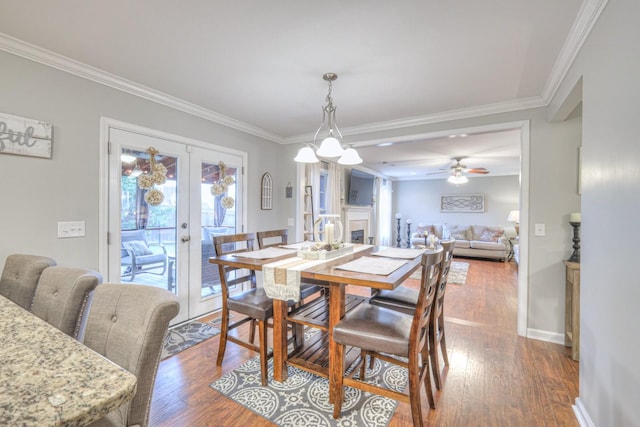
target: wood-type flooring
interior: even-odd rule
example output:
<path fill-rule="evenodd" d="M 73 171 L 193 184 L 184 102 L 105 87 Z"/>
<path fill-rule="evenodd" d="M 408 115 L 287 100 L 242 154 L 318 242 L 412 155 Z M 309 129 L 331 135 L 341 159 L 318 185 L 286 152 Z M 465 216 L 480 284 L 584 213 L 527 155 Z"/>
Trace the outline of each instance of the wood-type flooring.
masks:
<path fill-rule="evenodd" d="M 470 266 L 465 285 L 448 285 L 445 303 L 447 345 L 450 365 L 444 374 L 444 390 L 436 395 L 438 409 L 430 410 L 424 392 L 422 397 L 425 419 L 428 426 L 458 427 L 487 426 L 549 427 L 578 425 L 571 406 L 578 395 L 578 363 L 570 359 L 568 349 L 561 345 L 520 337 L 516 331 L 517 305 L 517 264 L 457 258 L 457 261 L 469 262 Z M 232 343 L 227 344 L 227 353 L 222 367 L 215 366 L 219 337 L 214 337 L 161 362 L 158 370 L 150 416 L 150 427 L 273 426 L 270 422 L 237 404 L 210 388 L 209 384 L 253 357 L 257 354 Z M 409 404 L 400 403 L 389 427 L 412 426 Z M 346 292 L 368 295 L 368 291 L 351 287 Z M 413 286 L 418 282 L 410 279 L 404 285 Z M 248 335 L 248 329 L 241 328 L 238 333 Z"/>

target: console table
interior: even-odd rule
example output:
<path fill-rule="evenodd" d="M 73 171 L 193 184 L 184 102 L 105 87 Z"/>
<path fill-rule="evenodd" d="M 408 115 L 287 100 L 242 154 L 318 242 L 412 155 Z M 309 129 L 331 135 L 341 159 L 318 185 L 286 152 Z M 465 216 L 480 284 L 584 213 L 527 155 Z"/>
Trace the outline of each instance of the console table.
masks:
<path fill-rule="evenodd" d="M 571 347 L 571 359 L 578 361 L 579 359 L 580 329 L 580 263 L 565 261 L 566 269 L 565 298 L 565 346 Z"/>

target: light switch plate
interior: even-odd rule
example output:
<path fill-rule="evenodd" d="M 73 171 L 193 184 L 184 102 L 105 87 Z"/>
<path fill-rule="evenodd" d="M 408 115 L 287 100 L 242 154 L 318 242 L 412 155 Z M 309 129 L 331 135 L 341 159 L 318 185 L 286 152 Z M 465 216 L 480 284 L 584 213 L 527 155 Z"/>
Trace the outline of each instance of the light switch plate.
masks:
<path fill-rule="evenodd" d="M 545 229 L 545 224 L 535 224 L 534 230 L 535 234 L 535 236 L 545 236 L 546 232 Z"/>
<path fill-rule="evenodd" d="M 295 221 L 294 218 L 288 218 L 288 226 L 293 226 L 295 225 Z"/>
<path fill-rule="evenodd" d="M 65 221 L 63 222 L 58 222 L 58 238 L 85 237 L 85 221 Z"/>

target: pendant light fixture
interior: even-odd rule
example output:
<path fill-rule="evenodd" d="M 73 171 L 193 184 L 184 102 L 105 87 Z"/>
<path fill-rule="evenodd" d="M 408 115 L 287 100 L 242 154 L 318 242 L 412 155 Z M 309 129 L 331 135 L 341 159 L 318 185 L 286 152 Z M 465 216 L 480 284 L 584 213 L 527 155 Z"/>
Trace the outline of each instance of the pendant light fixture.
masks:
<path fill-rule="evenodd" d="M 335 158 L 339 157 L 338 163 L 345 165 L 353 165 L 362 163 L 362 160 L 355 149 L 351 146 L 346 149 L 342 149 L 342 135 L 337 126 L 335 115 L 336 108 L 333 104 L 332 95 L 332 82 L 336 80 L 338 76 L 334 73 L 327 73 L 323 75 L 323 79 L 328 82 L 329 89 L 326 98 L 327 104 L 322 108 L 323 114 L 322 122 L 314 136 L 313 144 L 308 145 L 300 149 L 293 161 L 304 163 L 314 163 L 319 162 L 318 156 L 330 158 Z M 316 142 L 319 136 L 324 137 L 319 147 L 317 147 Z M 315 152 L 312 147 L 317 148 Z"/>

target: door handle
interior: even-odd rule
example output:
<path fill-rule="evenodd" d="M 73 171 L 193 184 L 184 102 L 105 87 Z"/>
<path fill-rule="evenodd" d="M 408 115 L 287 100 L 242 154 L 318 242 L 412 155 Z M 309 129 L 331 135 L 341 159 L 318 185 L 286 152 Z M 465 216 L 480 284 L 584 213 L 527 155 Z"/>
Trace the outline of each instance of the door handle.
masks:
<path fill-rule="evenodd" d="M 185 243 L 190 241 L 190 236 L 183 236 L 181 239 L 181 241 Z"/>

